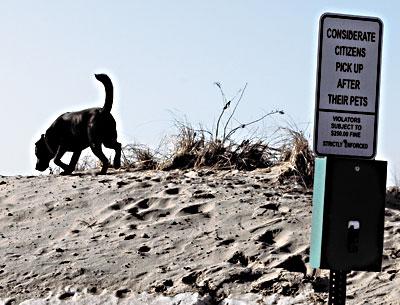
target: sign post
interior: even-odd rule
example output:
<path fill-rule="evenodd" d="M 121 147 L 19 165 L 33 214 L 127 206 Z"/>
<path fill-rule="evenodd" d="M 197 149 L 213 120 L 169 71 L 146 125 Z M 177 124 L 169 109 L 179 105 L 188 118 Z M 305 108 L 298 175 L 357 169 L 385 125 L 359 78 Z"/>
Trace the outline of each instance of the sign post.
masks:
<path fill-rule="evenodd" d="M 382 34 L 383 28 L 382 21 L 378 18 L 342 15 L 328 13 L 323 15 L 320 20 L 316 103 L 314 145 L 315 152 L 319 155 L 330 155 L 365 158 L 370 159 L 374 157 L 376 152 L 381 60 Z"/>
<path fill-rule="evenodd" d="M 314 149 L 317 154 L 314 181 L 310 262 L 313 268 L 331 269 L 328 305 L 344 305 L 346 298 L 346 273 L 352 270 L 367 271 L 380 271 L 382 259 L 387 162 L 373 160 L 376 155 L 380 80 L 383 23 L 379 18 L 326 13 L 320 19 L 314 138 Z"/>
<path fill-rule="evenodd" d="M 329 293 L 329 297 L 328 304 L 345 304 L 346 296 L 346 283 L 347 273 L 344 271 L 335 271 L 331 270 L 330 273 Z"/>

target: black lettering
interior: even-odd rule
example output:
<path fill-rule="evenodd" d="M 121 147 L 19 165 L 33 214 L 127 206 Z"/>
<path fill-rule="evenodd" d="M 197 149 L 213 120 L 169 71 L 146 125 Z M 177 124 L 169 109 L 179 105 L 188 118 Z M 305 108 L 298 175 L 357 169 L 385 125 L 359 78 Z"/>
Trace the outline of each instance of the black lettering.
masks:
<path fill-rule="evenodd" d="M 360 80 L 349 79 L 339 78 L 337 85 L 337 88 L 348 89 L 356 90 L 360 90 Z"/>
<path fill-rule="evenodd" d="M 359 124 L 361 121 L 362 120 L 358 117 L 345 116 L 345 117 L 334 115 L 332 119 L 333 119 L 334 122 L 342 122 L 347 123 L 345 122 L 351 123 L 355 123 Z"/>
<path fill-rule="evenodd" d="M 339 56 L 358 57 L 365 57 L 366 55 L 366 49 L 361 47 L 357 47 L 343 46 L 338 45 L 336 46 L 335 47 L 335 55 Z"/>
<path fill-rule="evenodd" d="M 334 147 L 341 147 L 343 146 L 343 142 L 331 141 L 323 141 L 323 146 Z"/>
<path fill-rule="evenodd" d="M 364 97 L 363 96 L 362 101 L 363 99 L 362 106 L 367 107 L 368 105 L 368 97 Z"/>
<path fill-rule="evenodd" d="M 331 123 L 331 129 L 348 130 L 352 130 L 354 129 L 354 125 L 352 124 L 333 123 Z"/>
<path fill-rule="evenodd" d="M 351 131 L 350 133 L 350 137 L 360 138 L 361 136 L 361 132 L 357 132 Z"/>
<path fill-rule="evenodd" d="M 356 96 L 350 95 L 332 94 L 328 94 L 328 102 L 329 104 L 342 105 L 347 105 L 361 107 L 367 107 L 368 105 L 368 97 L 366 96 Z M 339 80 L 338 82 L 338 88 L 342 88 L 343 87 L 339 87 Z"/>
<path fill-rule="evenodd" d="M 333 39 L 352 40 L 370 42 L 375 42 L 376 40 L 376 33 L 374 32 L 367 32 L 354 30 L 344 29 L 336 29 L 328 28 L 327 31 L 327 37 Z"/>
<path fill-rule="evenodd" d="M 364 67 L 363 64 L 354 64 L 354 72 L 357 73 L 361 73 Z"/>
<path fill-rule="evenodd" d="M 368 149 L 368 144 L 366 143 L 349 142 L 347 140 L 343 140 L 344 146 L 345 148 L 362 149 Z"/>
<path fill-rule="evenodd" d="M 328 95 L 328 103 L 331 104 L 344 105 L 348 105 L 348 101 L 349 97 L 347 95 L 329 94 Z"/>
<path fill-rule="evenodd" d="M 351 74 L 352 70 L 352 64 L 354 63 L 342 62 L 336 62 L 336 71 L 343 72 L 350 72 Z"/>

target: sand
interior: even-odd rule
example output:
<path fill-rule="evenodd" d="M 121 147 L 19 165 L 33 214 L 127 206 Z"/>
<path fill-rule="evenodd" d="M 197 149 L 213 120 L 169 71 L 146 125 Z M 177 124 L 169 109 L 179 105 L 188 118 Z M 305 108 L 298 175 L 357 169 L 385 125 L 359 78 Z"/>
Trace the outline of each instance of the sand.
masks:
<path fill-rule="evenodd" d="M 0 176 L 0 304 L 183 304 L 222 304 L 226 305 L 275 304 L 325 304 L 328 296 L 328 271 L 314 272 L 308 264 L 311 219 L 312 191 L 291 180 L 280 183 L 278 179 L 282 167 L 250 172 L 201 170 L 197 171 L 145 171 L 137 172 L 111 171 L 107 176 L 99 176 L 89 172 L 65 176 L 54 175 L 5 177 Z M 400 205 L 393 194 L 386 210 L 384 258 L 382 273 L 351 272 L 348 277 L 348 304 L 400 304 Z"/>

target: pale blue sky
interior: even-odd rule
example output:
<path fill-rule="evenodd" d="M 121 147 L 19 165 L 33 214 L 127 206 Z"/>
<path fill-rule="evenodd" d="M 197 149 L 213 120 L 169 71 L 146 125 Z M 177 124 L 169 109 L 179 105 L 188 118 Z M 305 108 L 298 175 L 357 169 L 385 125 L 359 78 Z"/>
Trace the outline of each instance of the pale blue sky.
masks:
<path fill-rule="evenodd" d="M 242 1 L 229 0 L 175 1 L 0 1 L 0 75 L 1 101 L 0 124 L 2 147 L 0 154 L 0 175 L 35 174 L 33 142 L 60 113 L 103 105 L 103 89 L 92 75 L 97 72 L 109 72 L 117 88 L 115 101 L 112 112 L 116 116 L 123 144 L 130 142 L 147 144 L 154 147 L 164 135 L 173 131 L 173 118 L 171 111 L 193 123 L 201 123 L 210 128 L 218 115 L 221 105 L 219 93 L 213 82 L 221 81 L 228 95 L 233 94 L 248 81 L 248 86 L 245 97 L 237 114 L 239 121 L 249 121 L 272 109 L 281 108 L 302 128 L 308 126 L 308 133 L 312 133 L 314 112 L 318 30 L 319 16 L 325 12 L 375 16 L 383 19 L 384 27 L 378 153 L 377 158 L 390 161 L 389 176 L 392 180 L 395 168 L 400 166 L 400 144 L 397 138 L 399 127 L 400 10 L 397 1 Z M 271 120 L 264 125 L 275 124 Z"/>

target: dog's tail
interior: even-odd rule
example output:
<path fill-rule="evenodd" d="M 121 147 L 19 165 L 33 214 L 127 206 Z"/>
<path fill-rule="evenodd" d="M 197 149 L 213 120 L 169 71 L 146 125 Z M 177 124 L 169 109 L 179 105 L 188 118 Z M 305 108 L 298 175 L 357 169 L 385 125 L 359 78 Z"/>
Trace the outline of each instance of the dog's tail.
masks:
<path fill-rule="evenodd" d="M 105 102 L 103 108 L 102 108 L 104 112 L 108 112 L 108 114 L 111 110 L 113 102 L 113 85 L 111 79 L 105 74 L 95 74 L 96 79 L 102 83 L 104 85 L 105 89 Z"/>

